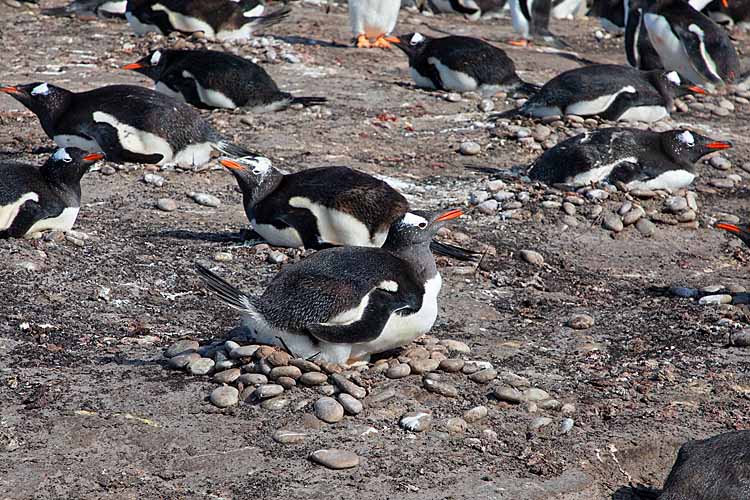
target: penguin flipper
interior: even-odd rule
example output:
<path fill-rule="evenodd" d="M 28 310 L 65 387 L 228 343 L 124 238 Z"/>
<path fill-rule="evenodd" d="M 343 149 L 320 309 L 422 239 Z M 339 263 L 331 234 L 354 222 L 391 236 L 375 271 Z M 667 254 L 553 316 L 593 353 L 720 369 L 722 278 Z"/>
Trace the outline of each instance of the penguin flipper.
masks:
<path fill-rule="evenodd" d="M 17 215 L 14 219 L 10 227 L 0 233 L 0 239 L 10 238 L 22 238 L 31 228 L 36 222 L 51 215 L 37 202 L 32 200 L 27 200 L 21 207 Z"/>
<path fill-rule="evenodd" d="M 461 247 L 441 242 L 433 239 L 430 243 L 430 248 L 433 253 L 456 259 L 462 261 L 474 261 L 480 253 L 475 251 L 466 249 Z"/>
<path fill-rule="evenodd" d="M 252 25 L 260 27 L 270 27 L 284 20 L 290 14 L 292 9 L 289 6 L 285 6 L 270 13 L 262 16 L 252 17 L 247 18 Z"/>
<path fill-rule="evenodd" d="M 301 97 L 293 97 L 290 104 L 300 104 L 305 107 L 320 105 L 324 104 L 328 102 L 328 98 L 322 97 L 303 96 Z"/>
<path fill-rule="evenodd" d="M 114 163 L 122 163 L 129 162 L 136 163 L 157 164 L 165 157 L 161 154 L 157 153 L 151 154 L 140 154 L 132 152 L 123 148 L 118 135 L 117 129 L 108 123 L 99 122 L 92 125 L 87 126 L 81 131 L 85 135 L 93 138 L 104 152 L 108 160 Z"/>
<path fill-rule="evenodd" d="M 257 317 L 261 316 L 251 297 L 241 291 L 217 275 L 201 264 L 196 263 L 196 270 L 201 278 L 209 289 L 216 293 L 220 300 L 230 307 L 252 316 Z"/>
<path fill-rule="evenodd" d="M 708 66 L 703 56 L 707 51 L 704 43 L 696 33 L 685 29 L 677 24 L 673 24 L 671 29 L 676 33 L 682 44 L 686 54 L 700 54 L 700 57 L 688 57 L 690 64 L 696 72 L 710 81 L 716 83 L 722 83 L 722 79 L 712 72 Z M 696 84 L 700 84 L 703 82 L 692 82 Z"/>

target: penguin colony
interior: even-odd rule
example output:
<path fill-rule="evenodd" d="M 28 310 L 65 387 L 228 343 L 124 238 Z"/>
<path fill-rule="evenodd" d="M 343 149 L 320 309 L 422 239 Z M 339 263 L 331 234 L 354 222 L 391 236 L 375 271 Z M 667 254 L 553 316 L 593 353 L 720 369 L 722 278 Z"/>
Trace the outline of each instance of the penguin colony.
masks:
<path fill-rule="evenodd" d="M 473 252 L 435 242 L 438 229 L 462 216 L 462 210 L 449 207 L 431 213 L 411 208 L 405 198 L 385 182 L 345 166 L 318 167 L 286 175 L 265 156 L 221 135 L 197 109 L 242 109 L 255 112 L 281 111 L 294 104 L 305 106 L 334 105 L 324 97 L 296 96 L 282 91 L 261 66 L 222 51 L 157 49 L 121 67 L 154 80 L 154 90 L 134 85 L 111 85 L 78 92 L 44 81 L 3 85 L 0 90 L 35 113 L 43 130 L 59 147 L 41 167 L 13 162 L 0 164 L 0 238 L 20 238 L 39 231 L 73 229 L 81 206 L 81 178 L 96 161 L 199 167 L 215 160 L 235 177 L 243 196 L 244 211 L 259 240 L 275 246 L 316 249 L 314 255 L 284 267 L 258 296 L 240 290 L 200 263 L 195 271 L 223 303 L 238 311 L 259 342 L 282 346 L 299 357 L 349 364 L 404 345 L 430 331 L 437 318 L 441 281 L 432 250 L 466 260 Z M 459 92 L 516 92 L 529 97 L 523 105 L 490 118 L 521 115 L 534 119 L 573 114 L 625 122 L 655 122 L 675 112 L 674 99 L 689 94 L 706 94 L 737 80 L 741 74 L 737 53 L 722 24 L 747 20 L 749 9 L 724 2 L 669 0 L 594 1 L 590 12 L 611 29 L 625 31 L 625 53 L 630 65 L 594 64 L 567 71 L 540 85 L 520 79 L 513 61 L 497 46 L 469 36 L 432 37 L 422 33 L 396 34 L 400 0 L 348 0 L 353 43 L 357 48 L 397 48 L 405 54 L 416 87 Z M 600 129 L 565 140 L 536 159 L 525 172 L 531 180 L 574 188 L 592 184 L 616 184 L 627 189 L 679 189 L 690 185 L 695 177 L 695 163 L 707 154 L 732 147 L 729 141 L 707 137 L 685 128 L 660 133 L 625 127 Z M 124 17 L 136 34 L 202 33 L 205 38 L 224 42 L 245 40 L 287 18 L 292 10 L 286 6 L 270 9 L 255 0 L 75 0 L 67 6 L 43 10 L 47 15 Z M 509 0 L 512 27 L 521 38 L 510 43 L 567 45 L 549 31 L 549 18 L 572 18 L 586 6 L 581 0 Z M 506 2 L 431 1 L 432 10 L 478 18 L 502 11 Z M 734 234 L 750 246 L 750 226 L 721 223 L 716 227 Z M 678 459 L 680 466 L 712 442 L 685 448 Z M 677 467 L 668 480 L 669 492 L 686 488 Z M 727 500 L 743 498 L 748 489 L 724 484 Z M 724 439 L 737 442 L 737 434 Z"/>

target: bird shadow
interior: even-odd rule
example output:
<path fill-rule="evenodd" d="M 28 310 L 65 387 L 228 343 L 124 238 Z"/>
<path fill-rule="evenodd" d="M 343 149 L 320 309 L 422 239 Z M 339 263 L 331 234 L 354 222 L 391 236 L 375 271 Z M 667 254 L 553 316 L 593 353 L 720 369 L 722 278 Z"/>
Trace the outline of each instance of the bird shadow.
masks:
<path fill-rule="evenodd" d="M 290 44 L 297 44 L 313 46 L 319 46 L 333 48 L 350 48 L 353 46 L 332 41 L 325 41 L 307 37 L 292 35 L 285 35 L 283 36 L 274 36 L 274 38 L 278 39 Z"/>
<path fill-rule="evenodd" d="M 245 231 L 238 233 L 203 232 L 177 229 L 178 230 L 169 230 L 152 233 L 145 236 L 151 236 L 157 238 L 168 238 L 184 240 L 197 241 L 224 242 L 224 243 L 235 242 L 242 242 L 246 240 Z"/>
<path fill-rule="evenodd" d="M 657 500 L 661 492 L 659 490 L 639 484 L 632 486 L 623 486 L 617 489 L 612 495 L 611 500 Z"/>

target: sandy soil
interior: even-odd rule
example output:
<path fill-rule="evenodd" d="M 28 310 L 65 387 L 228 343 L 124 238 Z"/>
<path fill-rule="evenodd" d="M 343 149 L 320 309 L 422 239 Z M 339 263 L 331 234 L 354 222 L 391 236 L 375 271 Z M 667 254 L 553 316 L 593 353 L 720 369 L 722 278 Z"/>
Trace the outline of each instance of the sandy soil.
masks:
<path fill-rule="evenodd" d="M 717 283 L 749 286 L 747 249 L 708 226 L 717 212 L 748 215 L 747 174 L 738 168 L 748 155 L 748 104 L 737 105 L 737 111 L 724 119 L 693 111 L 675 116 L 676 123 L 700 126 L 716 137 L 733 139 L 737 147 L 726 154 L 744 180 L 735 188 L 700 192 L 700 228 L 661 225 L 650 239 L 629 228 L 614 237 L 582 215 L 576 227 L 560 225 L 561 211 L 540 209 L 540 189 L 516 220 L 471 213 L 453 228 L 469 235 L 468 245 L 494 247 L 477 270 L 441 259 L 444 283 L 435 337 L 462 340 L 473 348 L 470 357 L 490 361 L 501 371 L 513 371 L 576 408 L 573 431 L 559 436 L 559 412 L 546 432 L 526 433 L 531 416 L 523 405 L 513 407 L 487 398 L 492 388 L 456 378 L 462 396 L 451 400 L 422 390 L 419 376 L 395 381 L 374 377 L 371 389 L 394 387 L 399 397 L 332 426 L 320 426 L 309 416 L 315 390 L 295 390 L 293 400 L 309 404 L 271 412 L 251 404 L 218 411 L 206 399 L 215 382 L 166 370 L 161 348 L 183 337 L 204 341 L 225 336 L 238 318 L 206 293 L 192 270 L 192 262 L 230 251 L 234 260 L 220 265 L 223 275 L 256 293 L 278 269 L 261 251 L 235 246 L 246 221 L 232 176 L 218 168 L 193 173 L 166 171 L 161 189 L 142 182 L 143 167 L 120 169 L 113 176 L 93 172 L 83 179 L 84 203 L 77 229 L 91 236 L 81 247 L 68 241 L 22 240 L 0 242 L 0 498 L 244 499 L 251 498 L 635 499 L 629 485 L 661 486 L 681 441 L 750 426 L 750 351 L 727 346 L 729 329 L 748 320 L 744 309 L 732 306 L 712 308 L 665 296 L 658 288 L 675 284 L 699 287 Z M 414 90 L 409 79 L 405 57 L 397 51 L 351 50 L 346 13 L 341 7 L 326 15 L 319 7 L 296 5 L 290 20 L 273 29 L 303 61 L 297 65 L 278 60 L 265 66 L 284 88 L 300 95 L 324 95 L 332 101 L 327 108 L 251 116 L 220 111 L 206 115 L 221 131 L 291 170 L 340 163 L 400 180 L 414 205 L 422 207 L 466 205 L 469 193 L 482 187 L 486 178 L 462 167 L 466 164 L 506 168 L 528 163 L 537 153 L 484 128 L 476 97 L 450 103 L 443 93 Z M 0 83 L 47 80 L 79 91 L 110 83 L 148 83 L 144 78 L 116 69 L 165 41 L 136 39 L 121 22 L 42 18 L 34 8 L 0 6 Z M 33 115 L 8 97 L 0 97 L 0 157 L 42 162 L 52 146 Z M 596 42 L 594 20 L 553 22 L 578 54 L 599 61 L 624 62 L 621 38 Z M 430 30 L 422 22 L 447 31 L 498 40 L 510 35 L 509 20 L 469 23 L 458 17 L 421 18 L 403 11 L 398 31 Z M 541 82 L 578 63 L 551 53 L 506 47 L 525 79 Z M 363 459 L 359 468 L 333 472 L 311 463 L 306 455 L 324 446 L 350 449 Z M 480 403 L 489 407 L 489 416 L 460 435 L 446 432 L 440 422 Z M 411 435 L 398 427 L 399 415 L 420 407 L 432 411 L 436 424 L 428 433 Z M 306 443 L 288 447 L 271 441 L 272 432 L 284 426 L 308 429 Z M 597 324 L 578 332 L 563 325 L 576 311 L 592 315 Z M 223 201 L 219 208 L 200 207 L 185 196 L 192 191 L 211 193 Z M 546 257 L 541 269 L 518 260 L 520 249 L 534 249 Z M 468 139 L 484 146 L 479 157 L 460 157 L 457 146 Z M 175 198 L 179 209 L 168 214 L 154 209 L 156 198 Z M 263 48 L 233 48 L 264 61 Z M 495 430 L 498 439 L 477 441 L 484 429 Z M 712 166 L 700 165 L 704 179 L 717 175 Z M 511 107 L 512 101 L 495 100 L 496 110 Z M 359 435 L 369 425 L 379 431 L 366 437 Z"/>

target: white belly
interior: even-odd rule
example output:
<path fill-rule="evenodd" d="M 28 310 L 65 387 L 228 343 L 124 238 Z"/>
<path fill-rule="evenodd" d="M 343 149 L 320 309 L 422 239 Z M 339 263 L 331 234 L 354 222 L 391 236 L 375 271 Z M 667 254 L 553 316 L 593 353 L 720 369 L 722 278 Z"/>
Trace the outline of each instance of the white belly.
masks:
<path fill-rule="evenodd" d="M 435 89 L 435 86 L 431 79 L 423 76 L 415 69 L 412 67 L 410 67 L 410 72 L 413 79 L 418 87 L 422 88 Z"/>
<path fill-rule="evenodd" d="M 12 225 L 20 210 L 22 205 L 27 201 L 31 200 L 37 202 L 39 201 L 38 193 L 31 192 L 23 194 L 17 201 L 0 207 L 0 231 L 8 229 Z"/>
<path fill-rule="evenodd" d="M 152 6 L 152 10 L 165 12 L 173 28 L 179 31 L 190 33 L 197 32 L 203 32 L 206 38 L 211 39 L 213 38 L 215 34 L 213 29 L 209 24 L 202 20 L 176 12 L 171 11 L 162 4 L 157 3 Z"/>
<path fill-rule="evenodd" d="M 437 58 L 430 57 L 427 62 L 434 66 L 438 72 L 444 88 L 458 92 L 465 92 L 477 90 L 478 82 L 472 77 L 462 72 L 453 70 L 447 66 L 442 64 Z"/>
<path fill-rule="evenodd" d="M 262 16 L 264 12 L 264 8 L 265 8 L 263 4 L 259 4 L 255 7 L 247 11 L 243 12 L 243 17 L 258 17 Z"/>
<path fill-rule="evenodd" d="M 627 86 L 612 94 L 603 96 L 587 101 L 580 101 L 570 105 L 566 108 L 565 113 L 568 114 L 583 116 L 590 116 L 599 114 L 605 112 L 620 94 L 625 93 L 636 93 L 635 89 L 631 86 Z"/>
<path fill-rule="evenodd" d="M 662 16 L 652 13 L 644 13 L 644 23 L 648 32 L 649 40 L 660 57 L 662 64 L 666 70 L 675 70 L 695 84 L 705 83 L 705 79 L 695 70 L 690 62 L 690 58 L 678 37 L 673 33 L 667 20 Z"/>
<path fill-rule="evenodd" d="M 108 1 L 104 3 L 99 6 L 98 10 L 104 12 L 111 14 L 115 14 L 120 15 L 124 14 L 126 10 L 127 0 L 117 0 L 115 1 Z"/>
<path fill-rule="evenodd" d="M 69 207 L 64 209 L 62 213 L 56 217 L 48 218 L 37 221 L 27 232 L 27 234 L 49 230 L 67 231 L 72 229 L 77 219 L 79 213 L 80 207 Z"/>
<path fill-rule="evenodd" d="M 293 207 L 307 209 L 314 215 L 316 219 L 320 242 L 334 245 L 351 246 L 380 247 L 384 242 L 388 232 L 371 235 L 367 226 L 351 215 L 340 211 L 317 204 L 304 197 L 294 197 L 289 200 L 289 205 Z"/>
<path fill-rule="evenodd" d="M 182 93 L 175 91 L 162 82 L 156 82 L 154 89 L 156 91 L 174 98 L 181 102 L 185 103 L 186 100 Z"/>
<path fill-rule="evenodd" d="M 220 92 L 210 89 L 203 88 L 197 79 L 189 72 L 183 69 L 182 76 L 191 79 L 194 81 L 199 98 L 203 103 L 209 106 L 217 108 L 236 109 L 237 105 L 229 98 Z"/>
<path fill-rule="evenodd" d="M 248 22 L 240 27 L 239 29 L 224 29 L 216 33 L 216 39 L 223 42 L 228 41 L 238 41 L 251 39 L 255 25 L 255 22 Z"/>
<path fill-rule="evenodd" d="M 664 106 L 639 106 L 637 107 L 633 107 L 629 109 L 619 117 L 619 121 L 639 121 L 649 123 L 657 121 L 666 117 L 669 113 Z"/>
<path fill-rule="evenodd" d="M 686 170 L 672 170 L 664 173 L 648 181 L 635 181 L 627 184 L 627 189 L 668 189 L 675 190 L 683 188 L 691 184 L 696 175 Z"/>
<path fill-rule="evenodd" d="M 425 284 L 425 292 L 421 309 L 416 313 L 406 316 L 401 316 L 395 313 L 390 317 L 379 337 L 369 342 L 356 344 L 352 348 L 351 357 L 361 358 L 370 354 L 382 352 L 402 346 L 407 344 L 416 338 L 430 331 L 436 320 L 438 311 L 437 299 L 442 283 L 442 279 L 439 273 Z"/>
<path fill-rule="evenodd" d="M 64 148 L 67 147 L 75 147 L 87 152 L 104 152 L 96 140 L 87 139 L 83 137 L 72 135 L 60 134 L 53 137 L 54 142 L 59 146 Z"/>
<path fill-rule="evenodd" d="M 171 163 L 184 167 L 192 167 L 201 166 L 207 163 L 211 160 L 211 156 L 214 149 L 214 145 L 208 142 L 202 143 L 192 144 L 177 152 L 177 153 L 172 160 Z M 159 164 L 163 164 L 161 161 Z"/>
<path fill-rule="evenodd" d="M 390 34 L 396 26 L 400 5 L 400 0 L 349 0 L 349 15 L 352 32 L 355 37 L 362 33 L 371 38 L 386 34 Z"/>
<path fill-rule="evenodd" d="M 571 18 L 575 16 L 581 5 L 581 0 L 565 0 L 559 4 L 551 9 L 550 14 L 552 18 L 559 19 Z"/>
<path fill-rule="evenodd" d="M 510 0 L 511 21 L 514 31 L 524 38 L 529 38 L 529 21 L 523 14 L 520 7 L 520 1 L 526 1 L 531 4 L 531 0 Z M 528 12 L 532 12 L 530 8 Z"/>
<path fill-rule="evenodd" d="M 273 246 L 296 248 L 300 248 L 304 246 L 302 239 L 296 229 L 289 227 L 283 229 L 279 229 L 270 224 L 258 224 L 254 218 L 251 222 L 251 227 L 266 241 Z"/>
<path fill-rule="evenodd" d="M 136 34 L 140 35 L 144 35 L 150 32 L 152 32 L 163 35 L 161 31 L 157 26 L 143 23 L 135 16 L 130 12 L 126 12 L 125 16 L 131 28 Z"/>
<path fill-rule="evenodd" d="M 162 165 L 172 163 L 174 153 L 170 145 L 162 138 L 152 133 L 140 130 L 124 123 L 119 122 L 113 115 L 99 111 L 93 112 L 93 121 L 99 123 L 107 123 L 116 129 L 119 141 L 122 148 L 133 153 L 144 155 L 162 154 L 162 158 L 157 165 Z"/>
<path fill-rule="evenodd" d="M 582 186 L 606 180 L 613 170 L 619 165 L 624 162 L 637 163 L 637 158 L 633 157 L 626 158 L 620 159 L 614 162 L 594 168 L 592 168 L 575 176 L 569 182 L 575 186 Z"/>

